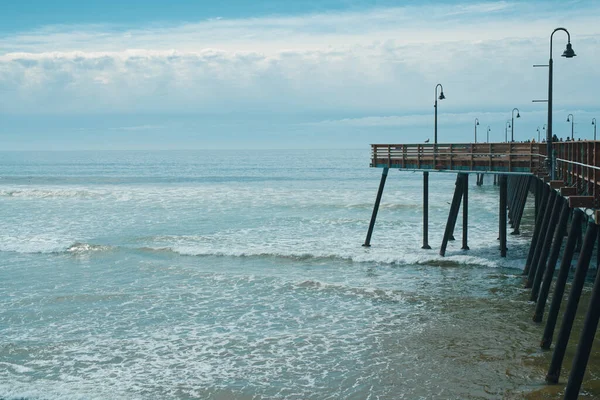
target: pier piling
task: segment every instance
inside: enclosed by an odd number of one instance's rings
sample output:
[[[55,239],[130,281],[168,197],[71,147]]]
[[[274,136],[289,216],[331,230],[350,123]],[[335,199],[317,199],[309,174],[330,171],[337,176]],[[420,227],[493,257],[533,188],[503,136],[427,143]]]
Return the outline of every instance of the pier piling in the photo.
[[[547,383],[558,383],[565,352],[580,298],[592,253],[596,240],[598,227],[593,221],[588,224],[577,264],[576,269],[563,319],[553,354],[551,363],[546,378]]]
[[[572,221],[560,266],[555,285],[552,299],[543,335],[540,346],[544,349],[549,349],[551,345],[555,328],[563,297],[566,284],[570,269],[576,243],[577,231],[580,231],[583,218],[583,212],[577,209],[572,211]]]
[[[554,275],[556,264],[566,231],[569,215],[571,211],[566,200],[561,200],[562,206],[558,224],[555,233],[550,254],[541,286],[537,298],[536,306],[533,318],[533,322],[542,322],[544,311],[552,280]]]
[[[462,245],[461,250],[469,250],[468,241],[468,190],[469,174],[461,174],[463,181],[463,202],[462,207],[463,215],[462,238]]]
[[[531,177],[527,176],[519,177],[520,183],[519,190],[519,194],[517,199],[517,203],[515,219],[513,228],[514,229],[511,235],[520,235],[520,225],[528,194],[531,180]]]
[[[525,285],[525,288],[532,288],[533,282],[542,250],[544,246],[546,234],[550,220],[552,215],[552,211],[557,195],[554,190],[550,190],[550,192],[547,201],[539,235],[536,245],[535,251],[532,258]]]
[[[429,205],[428,207],[429,199],[429,171],[424,171],[423,174],[423,242],[422,249],[431,249],[431,247],[428,243],[428,211]]]
[[[540,236],[541,227],[548,197],[550,192],[548,190],[542,191],[540,187],[537,195],[536,196],[536,200],[539,196],[539,205],[540,209],[536,220],[529,251],[525,266],[524,265],[523,275],[528,275],[535,251]]]
[[[500,187],[499,215],[499,227],[500,249],[501,257],[506,257],[507,247],[506,248],[507,236],[507,179],[506,175],[501,175],[499,179]]]
[[[447,245],[455,225],[459,210],[462,195],[464,178],[463,180],[460,175],[458,173],[455,185],[455,189],[447,222],[442,243],[439,254],[444,257],[446,251]]]
[[[543,245],[534,276],[530,298],[531,301],[536,301],[538,296],[540,285],[545,271],[550,249],[554,235],[557,226],[557,222],[564,199],[556,193],[555,196],[555,201],[551,213],[547,229],[546,230]]]
[[[565,399],[576,399],[579,393],[589,358],[592,346],[600,317],[600,274],[596,274],[594,285],[591,297],[584,322],[584,326],[580,336],[575,356],[572,363],[572,366],[565,392]]]
[[[370,243],[372,234],[381,200],[387,177],[389,168],[383,168],[383,169],[379,187],[370,222],[367,235],[365,240],[364,247],[370,247]]]

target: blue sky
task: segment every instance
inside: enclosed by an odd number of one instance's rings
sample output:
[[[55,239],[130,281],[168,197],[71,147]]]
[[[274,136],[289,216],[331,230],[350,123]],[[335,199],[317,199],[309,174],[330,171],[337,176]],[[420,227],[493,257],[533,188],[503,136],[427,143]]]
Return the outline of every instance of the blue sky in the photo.
[[[433,105],[435,84],[442,83],[447,99],[439,102],[439,141],[473,141],[474,119],[479,118],[479,140],[483,140],[489,124],[492,140],[503,140],[506,120],[511,118],[511,110],[518,106],[522,117],[515,122],[515,139],[533,138],[546,119],[546,104],[530,102],[547,96],[547,69],[531,67],[548,61],[549,35],[555,27],[564,26],[571,32],[573,47],[579,56],[569,61],[560,57],[567,39],[560,31],[554,38],[554,132],[563,137],[571,130],[565,115],[574,113],[576,137],[592,138],[591,117],[600,118],[600,72],[600,28],[596,21],[600,5],[593,1],[488,2],[454,1],[405,2],[350,0],[252,1],[232,0],[219,2],[136,0],[123,1],[25,0],[4,5],[0,18],[0,147],[11,150],[76,149],[283,148],[366,148],[373,142],[420,142],[433,136]]]

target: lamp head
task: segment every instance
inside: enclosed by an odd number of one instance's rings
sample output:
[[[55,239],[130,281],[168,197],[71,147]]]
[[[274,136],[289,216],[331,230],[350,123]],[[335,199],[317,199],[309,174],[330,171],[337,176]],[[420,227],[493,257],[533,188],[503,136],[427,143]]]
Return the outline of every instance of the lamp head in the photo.
[[[477,122],[476,120],[476,125],[479,126],[480,125],[478,120]]]
[[[518,111],[516,118],[520,118],[520,114]]]
[[[567,121],[565,122],[570,122],[570,117],[567,117]]]
[[[441,100],[445,99],[445,97],[443,91],[442,91],[439,96],[439,100]]]
[[[570,42],[568,44],[567,42],[566,48],[561,57],[572,58],[577,55],[573,52],[572,46]]]

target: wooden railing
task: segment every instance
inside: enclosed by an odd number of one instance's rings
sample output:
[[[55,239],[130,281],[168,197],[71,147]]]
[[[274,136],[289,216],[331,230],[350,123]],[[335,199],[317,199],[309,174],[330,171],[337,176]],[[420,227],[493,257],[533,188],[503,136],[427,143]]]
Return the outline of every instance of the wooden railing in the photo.
[[[482,172],[538,173],[544,169],[544,164],[546,149],[544,143],[467,143],[460,144],[372,144],[371,166],[416,170],[448,170]]]
[[[562,182],[566,187],[573,188],[573,193],[582,196],[593,196],[595,205],[600,206],[600,186],[599,182],[600,178],[600,141],[577,141],[573,142],[559,142],[553,144],[553,150],[556,163],[556,179]]]

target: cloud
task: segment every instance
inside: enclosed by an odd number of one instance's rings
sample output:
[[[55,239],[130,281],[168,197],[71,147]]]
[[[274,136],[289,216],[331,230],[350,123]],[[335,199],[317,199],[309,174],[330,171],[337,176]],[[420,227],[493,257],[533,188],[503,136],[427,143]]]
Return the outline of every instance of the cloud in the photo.
[[[401,127],[430,126],[432,123],[432,114],[415,114],[413,115],[404,115],[374,116],[355,118],[345,118],[334,120],[325,120],[307,124],[307,125],[327,127],[366,127],[370,128],[389,127]],[[506,112],[486,112],[474,111],[458,113],[438,113],[438,120],[446,125],[473,125],[476,117],[480,122],[481,129],[483,130],[485,125],[490,124],[500,125],[511,119],[511,109]],[[595,113],[584,110],[572,110],[560,109],[553,112],[556,116],[560,116],[559,122],[570,113],[577,115],[577,121],[585,121],[585,124],[594,117]],[[543,110],[537,110],[524,112],[520,111],[521,116],[517,123],[521,123],[525,121],[544,121],[548,111],[544,108]]]
[[[32,113],[202,113],[279,112],[378,115],[416,114],[432,107],[435,83],[442,82],[448,99],[442,106],[450,112],[459,113],[475,109],[487,110],[512,107],[532,107],[530,100],[545,98],[548,70],[531,68],[532,64],[547,62],[548,36],[555,25],[563,23],[572,30],[574,48],[579,55],[575,60],[555,60],[555,102],[558,107],[582,107],[595,103],[599,85],[595,68],[600,61],[600,29],[591,17],[600,7],[583,2],[560,10],[560,15],[544,2],[523,4],[514,2],[500,1],[465,5],[427,5],[392,8],[377,8],[361,12],[326,13],[300,16],[235,19],[216,19],[170,26],[125,27],[105,26],[52,26],[0,37],[0,109],[5,113],[23,114]],[[557,56],[566,39],[557,35],[555,39]]]

